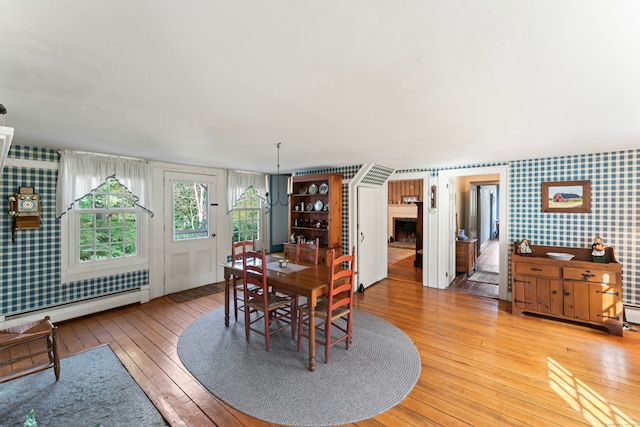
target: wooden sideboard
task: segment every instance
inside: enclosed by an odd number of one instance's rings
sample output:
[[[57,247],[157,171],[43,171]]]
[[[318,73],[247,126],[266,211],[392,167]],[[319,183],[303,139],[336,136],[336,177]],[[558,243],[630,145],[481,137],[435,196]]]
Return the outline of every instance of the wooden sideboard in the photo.
[[[476,245],[477,239],[468,239],[466,240],[456,240],[456,273],[463,272],[469,277],[475,271],[476,265]]]
[[[604,328],[611,334],[623,336],[622,273],[621,265],[616,261],[613,248],[607,247],[605,253],[605,263],[592,262],[591,249],[551,246],[542,246],[532,245],[532,253],[526,256],[518,255],[516,243],[511,258],[512,280],[512,314],[519,315],[526,312],[568,320]],[[575,255],[572,260],[565,261],[548,258],[547,253],[566,253]]]

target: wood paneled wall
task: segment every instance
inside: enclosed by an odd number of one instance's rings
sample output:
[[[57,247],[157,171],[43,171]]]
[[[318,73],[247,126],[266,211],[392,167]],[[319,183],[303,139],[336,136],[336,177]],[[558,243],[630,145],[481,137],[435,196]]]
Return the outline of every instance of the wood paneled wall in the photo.
[[[402,204],[402,196],[418,196],[418,201],[423,201],[423,182],[422,178],[417,180],[388,181],[388,204]]]

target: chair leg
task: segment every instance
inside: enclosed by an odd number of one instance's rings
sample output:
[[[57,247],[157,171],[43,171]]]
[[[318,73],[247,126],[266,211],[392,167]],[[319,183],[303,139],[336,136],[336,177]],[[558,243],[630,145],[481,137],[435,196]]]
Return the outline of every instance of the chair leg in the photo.
[[[238,300],[237,295],[236,280],[234,279],[232,283],[233,287],[234,310],[235,319],[236,323],[238,319]]]
[[[299,297],[295,296],[292,298],[291,307],[291,317],[292,335],[292,339],[295,340],[296,336],[296,329],[298,314],[298,298]]]
[[[324,338],[325,352],[325,363],[328,363],[329,359],[331,344],[331,330],[332,322],[330,317],[326,319],[325,324],[325,334]]]
[[[245,304],[244,316],[245,322],[245,328],[246,340],[249,341],[250,327],[249,311]]]
[[[352,341],[352,312],[349,312],[347,320],[347,332],[346,345],[346,349],[348,350]]]
[[[302,306],[301,308],[300,306],[298,309],[299,316],[298,314],[297,327],[298,328],[297,335],[297,351],[300,352],[301,348],[301,344],[303,321],[303,315],[304,315]]]
[[[56,381],[60,380],[60,361],[58,351],[58,328],[54,327],[52,330],[52,334],[51,351],[53,356],[53,360],[54,370]]]
[[[268,311],[264,313],[265,331],[265,337],[266,351],[269,352],[270,348],[270,326],[271,320],[270,322],[271,317],[271,313]]]

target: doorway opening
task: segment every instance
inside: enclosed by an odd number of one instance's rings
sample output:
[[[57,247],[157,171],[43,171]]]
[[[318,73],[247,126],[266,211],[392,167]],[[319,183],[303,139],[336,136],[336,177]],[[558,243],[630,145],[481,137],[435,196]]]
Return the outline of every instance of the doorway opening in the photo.
[[[392,279],[422,283],[422,251],[418,251],[422,248],[422,220],[419,207],[422,203],[423,191],[423,179],[413,179],[409,180],[388,181],[387,255],[387,278]]]
[[[499,297],[500,250],[499,245],[500,205],[499,206],[500,189],[499,180],[490,174],[477,176],[457,177],[457,187],[459,191],[457,214],[461,219],[458,235],[469,236],[465,239],[474,245],[473,252],[456,250],[456,257],[463,256],[473,256],[471,260],[466,259],[461,262],[457,258],[456,265],[464,265],[461,272],[457,267],[455,279],[447,289],[468,294],[495,298]]]

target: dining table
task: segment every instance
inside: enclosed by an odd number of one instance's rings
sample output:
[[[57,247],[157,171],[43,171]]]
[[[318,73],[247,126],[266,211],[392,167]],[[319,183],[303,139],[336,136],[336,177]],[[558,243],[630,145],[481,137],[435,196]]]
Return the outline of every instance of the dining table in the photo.
[[[289,261],[286,266],[281,266],[279,262],[282,258],[267,254],[266,260],[267,264],[266,272],[267,276],[267,283],[273,290],[288,294],[306,297],[309,310],[309,325],[315,325],[315,309],[318,298],[326,294],[328,290],[329,268],[326,264],[297,264]],[[230,311],[230,289],[233,277],[243,277],[243,267],[242,260],[234,262],[229,262],[222,264],[224,268],[225,284],[224,290],[225,294],[225,326],[229,327]],[[316,351],[315,328],[310,326],[309,335],[309,371],[315,371],[316,363]]]

